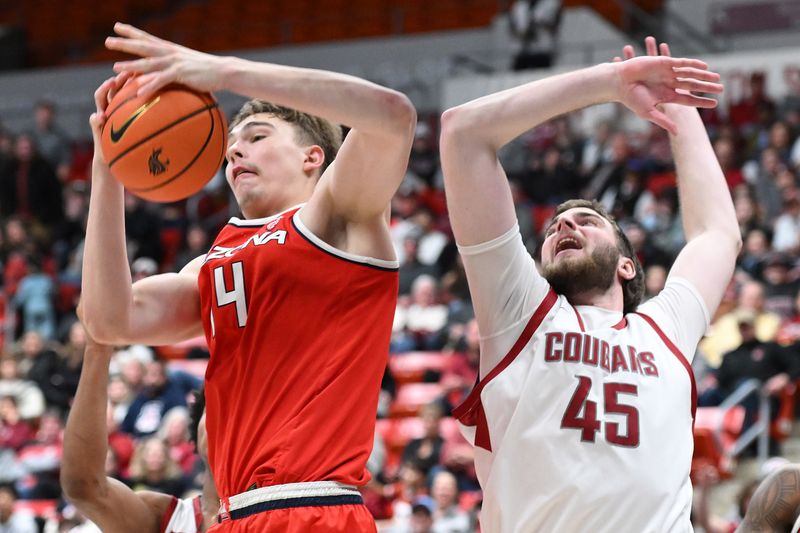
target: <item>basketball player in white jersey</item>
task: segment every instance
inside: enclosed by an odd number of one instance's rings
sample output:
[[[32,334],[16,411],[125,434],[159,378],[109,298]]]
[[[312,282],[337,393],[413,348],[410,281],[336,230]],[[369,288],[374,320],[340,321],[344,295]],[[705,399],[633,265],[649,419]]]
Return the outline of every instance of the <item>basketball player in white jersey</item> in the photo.
[[[202,533],[216,523],[219,498],[209,471],[206,475],[202,495],[179,500],[171,495],[148,491],[134,491],[118,480],[106,477],[105,465],[108,449],[108,438],[106,422],[108,375],[112,349],[88,338],[78,390],[71,409],[64,436],[61,482],[66,498],[105,533]],[[196,424],[196,447],[207,466],[207,455],[204,404],[202,393],[197,399],[203,406],[194,405],[192,424]]]
[[[466,270],[481,335],[480,380],[469,398],[454,411],[475,446],[477,475],[484,491],[481,530],[490,533],[557,532],[690,532],[692,432],[696,390],[690,365],[696,346],[730,279],[741,242],[730,194],[695,107],[715,107],[715,101],[693,93],[720,93],[719,79],[702,61],[671,58],[665,45],[658,56],[655,40],[647,39],[649,57],[633,58],[633,47],[626,47],[626,61],[603,64],[537,81],[478,99],[445,112],[442,118],[442,161],[451,222]],[[687,242],[673,266],[664,291],[639,307],[643,291],[642,269],[621,229],[596,202],[572,201],[560,206],[546,231],[539,273],[521,240],[507,178],[496,156],[499,149],[517,136],[554,117],[595,103],[618,102],[669,131],[677,171],[682,215]]]
[[[761,483],[751,499],[744,519],[737,529],[735,533],[782,533],[786,532],[797,533],[800,529],[800,465],[788,465],[782,467],[768,477]]]

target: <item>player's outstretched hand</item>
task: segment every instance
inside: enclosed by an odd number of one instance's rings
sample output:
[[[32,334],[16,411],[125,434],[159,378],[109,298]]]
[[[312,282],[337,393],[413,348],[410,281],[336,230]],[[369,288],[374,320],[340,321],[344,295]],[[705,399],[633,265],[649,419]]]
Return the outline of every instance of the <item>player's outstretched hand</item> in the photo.
[[[661,45],[661,53],[659,57],[654,37],[649,37],[645,40],[648,57],[635,57],[633,47],[629,45],[623,49],[624,61],[619,57],[615,58],[619,83],[619,100],[643,119],[649,120],[675,134],[677,129],[673,121],[666,116],[658,106],[671,103],[704,108],[714,108],[718,102],[711,97],[700,96],[694,93],[721,93],[724,87],[718,82],[720,78],[719,74],[710,71],[704,62],[696,59],[672,58],[665,43]]]
[[[105,44],[108,49],[123,52],[142,57],[138,59],[118,62],[114,64],[114,70],[119,73],[128,72],[140,74],[138,96],[146,96],[171,83],[180,83],[191,87],[199,91],[211,92],[221,90],[224,79],[223,69],[225,58],[197,51],[154,36],[133,26],[117,22],[113,28],[118,36],[107,37]]]
[[[91,114],[89,121],[93,136],[94,150],[94,163],[100,163],[105,164],[101,148],[101,133],[106,121],[106,110],[108,105],[115,95],[129,80],[133,74],[125,71],[104,81],[95,91],[94,96],[96,107],[95,112]]]

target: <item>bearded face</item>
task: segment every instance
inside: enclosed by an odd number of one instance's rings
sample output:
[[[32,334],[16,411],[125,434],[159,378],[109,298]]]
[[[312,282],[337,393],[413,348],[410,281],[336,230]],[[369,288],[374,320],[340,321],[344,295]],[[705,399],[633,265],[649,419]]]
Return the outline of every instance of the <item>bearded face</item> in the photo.
[[[569,301],[577,295],[595,291],[604,291],[611,287],[614,282],[620,257],[620,252],[616,246],[606,243],[598,243],[590,255],[573,255],[556,260],[542,266],[542,274],[556,293],[566,296]]]

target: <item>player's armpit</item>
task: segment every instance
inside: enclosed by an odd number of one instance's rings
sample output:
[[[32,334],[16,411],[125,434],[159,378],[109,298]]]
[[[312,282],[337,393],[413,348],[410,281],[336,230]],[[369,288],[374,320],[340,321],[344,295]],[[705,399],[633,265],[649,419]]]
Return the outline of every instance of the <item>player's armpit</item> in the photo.
[[[708,231],[697,236],[688,242],[679,254],[670,270],[670,277],[675,276],[683,278],[689,281],[699,293],[703,300],[709,313],[713,315],[720,302],[734,271],[736,257],[739,250],[739,240],[723,232]]]
[[[93,522],[105,533],[129,533],[134,531],[145,533],[160,533],[161,521],[173,498],[168,495],[145,491],[135,492],[118,480],[111,478],[107,478],[107,489],[101,494],[95,494],[92,498],[84,499],[72,497],[70,501],[88,518]]]

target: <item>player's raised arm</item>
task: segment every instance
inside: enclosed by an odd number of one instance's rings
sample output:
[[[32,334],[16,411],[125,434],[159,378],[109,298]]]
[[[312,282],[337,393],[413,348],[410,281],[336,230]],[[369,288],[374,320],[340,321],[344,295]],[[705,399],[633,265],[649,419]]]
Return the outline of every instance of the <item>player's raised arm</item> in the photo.
[[[352,76],[325,71],[249,61],[233,57],[224,57],[198,52],[148,34],[129,25],[117,23],[115,30],[119,37],[110,37],[105,45],[112,49],[143,57],[139,59],[117,63],[114,68],[120,72],[142,72],[142,94],[174,82],[182,83],[199,90],[211,91],[226,90],[294,109],[348,126],[351,130],[341,148],[334,165],[327,170],[311,202],[319,205],[323,220],[328,215],[338,216],[349,221],[375,220],[383,215],[405,172],[416,120],[416,112],[406,96],[398,92]],[[304,221],[311,230],[324,230],[313,217],[304,212]]]
[[[729,190],[704,126],[697,111],[686,106],[667,105],[663,112],[677,127],[679,132],[670,132],[670,140],[677,173],[681,216],[687,244],[679,254],[670,272],[670,276],[678,276],[691,282],[703,299],[709,313],[713,314],[719,303],[734,271],[735,261],[741,246],[741,235]],[[649,54],[656,55],[656,40],[650,37],[645,41]],[[661,56],[669,56],[669,47],[661,43]]]
[[[161,518],[172,498],[168,495],[153,493],[136,493],[118,480],[106,477],[105,464],[108,448],[108,439],[106,422],[108,374],[112,350],[110,346],[100,345],[88,338],[80,380],[65,430],[63,446],[63,457],[60,480],[66,497],[85,515],[107,533],[138,531],[158,533]]]
[[[451,221],[457,242],[462,246],[486,242],[510,229],[515,221],[512,201],[505,175],[497,159],[497,152],[502,146],[526,131],[558,115],[596,103],[620,101],[640,116],[674,132],[676,125],[657,108],[659,104],[670,102],[691,106],[714,107],[715,100],[677,92],[676,88],[697,91],[718,92],[722,88],[715,83],[719,75],[707,71],[705,63],[699,60],[662,57],[644,57],[621,63],[608,63],[544,79],[484,97],[446,111],[442,118],[441,153]]]
[[[196,278],[201,259],[189,263],[181,273],[152,276],[133,285],[128,260],[125,232],[123,187],[112,175],[102,152],[100,135],[106,120],[105,111],[111,95],[124,85],[130,75],[123,74],[105,81],[95,92],[96,111],[90,118],[95,150],[92,166],[92,182],[83,261],[81,315],[88,332],[96,339],[109,344],[168,344],[196,336],[202,332],[199,311],[199,301]]]

